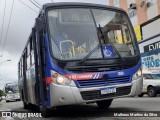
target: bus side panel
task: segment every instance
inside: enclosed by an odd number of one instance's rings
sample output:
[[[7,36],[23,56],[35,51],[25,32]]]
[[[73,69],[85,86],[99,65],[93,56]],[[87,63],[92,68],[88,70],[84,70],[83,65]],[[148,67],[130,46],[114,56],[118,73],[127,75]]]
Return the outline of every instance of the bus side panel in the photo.
[[[23,64],[24,62],[23,67],[23,89],[22,90],[23,94],[22,94],[25,102],[29,101],[28,100],[28,96],[27,85],[26,70],[26,66],[27,68],[26,63],[26,54],[24,54],[23,57]]]
[[[35,77],[35,66],[33,65],[27,72],[27,79],[28,87],[27,85],[28,90],[27,88],[28,92],[28,96],[29,96],[28,102],[32,104],[36,104],[35,91],[35,82],[36,84]]]
[[[31,88],[32,90],[32,98],[33,96],[32,104],[36,104],[36,86],[35,88],[36,84],[35,71],[35,65],[33,65],[30,70],[30,78],[32,82]]]
[[[18,79],[18,84],[20,96],[20,97],[23,102],[23,96],[21,95],[23,95],[22,91],[23,87],[23,78],[22,77]]]
[[[46,89],[47,87],[46,95],[47,99],[45,101],[45,105],[48,107],[50,107],[50,95],[51,97],[50,90],[50,82],[46,82],[49,80],[47,79],[51,77],[51,71],[50,73],[51,68],[50,70],[51,63],[50,58],[50,52],[48,51],[49,47],[48,43],[49,44],[48,38],[48,34],[46,32],[45,39],[45,44],[46,48],[47,48],[45,52],[46,56],[45,55],[46,62],[45,75]]]

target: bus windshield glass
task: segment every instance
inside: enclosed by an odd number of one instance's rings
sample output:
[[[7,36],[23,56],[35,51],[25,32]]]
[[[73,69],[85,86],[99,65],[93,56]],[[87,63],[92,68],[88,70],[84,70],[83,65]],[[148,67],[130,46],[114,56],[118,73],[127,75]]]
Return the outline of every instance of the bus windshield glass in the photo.
[[[109,10],[94,9],[80,8],[70,8],[66,9],[57,9],[49,10],[48,13],[48,17],[49,33],[51,41],[51,46],[53,55],[56,59],[67,60],[80,60],[87,56],[94,48],[100,44],[101,46],[96,49],[88,58],[89,59],[100,59],[113,58],[117,58],[120,56],[124,58],[124,57],[128,57],[135,56],[138,52],[135,41],[133,31],[126,15],[122,12],[113,11]],[[119,55],[116,54],[118,52]]]
[[[12,83],[14,84],[6,84],[5,89],[5,93],[8,94],[18,93],[18,84],[14,83],[16,84]]]

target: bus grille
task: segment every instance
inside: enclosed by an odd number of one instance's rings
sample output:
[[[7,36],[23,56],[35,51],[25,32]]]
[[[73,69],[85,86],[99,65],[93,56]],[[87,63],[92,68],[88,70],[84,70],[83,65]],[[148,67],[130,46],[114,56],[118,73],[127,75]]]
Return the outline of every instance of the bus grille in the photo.
[[[80,92],[83,99],[84,100],[92,100],[99,99],[108,98],[120,96],[126,95],[130,94],[131,90],[131,86],[124,86],[126,87],[122,87],[116,88],[116,91],[118,92],[104,95],[101,95],[100,90],[88,91],[86,91]]]
[[[69,71],[76,72],[101,72],[112,71],[126,69],[130,68],[130,66],[128,65],[123,65],[123,66],[120,64],[116,64],[112,65],[102,65],[88,66],[81,66],[71,67],[67,67],[68,72]]]
[[[129,83],[130,81],[130,76],[124,76],[122,77],[116,77],[108,78],[107,80],[103,79],[99,79],[87,80],[77,80],[78,86],[79,87],[96,87],[101,86],[112,85],[116,84]]]

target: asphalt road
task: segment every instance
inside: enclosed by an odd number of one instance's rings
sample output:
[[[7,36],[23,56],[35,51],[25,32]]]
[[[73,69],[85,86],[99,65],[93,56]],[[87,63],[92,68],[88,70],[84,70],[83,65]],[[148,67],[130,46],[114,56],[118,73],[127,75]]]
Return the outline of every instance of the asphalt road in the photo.
[[[62,107],[56,110],[57,111],[52,111],[50,117],[48,118],[40,118],[37,119],[45,120],[68,120],[72,119],[81,120],[81,119],[86,120],[107,120],[105,119],[114,120],[129,120],[127,119],[136,120],[138,119],[143,120],[147,120],[145,119],[152,120],[160,120],[160,117],[156,117],[156,115],[160,114],[159,110],[160,112],[160,97],[151,98],[144,96],[146,97],[140,98],[136,97],[132,98],[127,98],[115,99],[112,103],[112,104],[108,110],[101,110],[95,105],[97,104],[87,104],[77,105]],[[12,102],[6,103],[3,101],[1,102],[0,103],[0,111],[6,110],[9,111],[16,111],[33,112],[37,112],[36,109],[28,110],[23,109],[23,105],[21,101],[17,102]],[[128,117],[127,115],[131,116],[132,113],[137,116],[140,116],[145,113],[153,117]],[[26,120],[31,119],[29,120],[34,120],[38,118],[24,118]],[[116,116],[116,112],[119,115],[123,116],[121,117],[114,117],[115,114]],[[17,119],[18,120],[23,119],[19,117],[18,118],[14,118],[13,120]],[[8,118],[4,118],[6,119],[8,120]],[[144,111],[146,112],[141,112]],[[0,120],[2,119],[1,117]]]

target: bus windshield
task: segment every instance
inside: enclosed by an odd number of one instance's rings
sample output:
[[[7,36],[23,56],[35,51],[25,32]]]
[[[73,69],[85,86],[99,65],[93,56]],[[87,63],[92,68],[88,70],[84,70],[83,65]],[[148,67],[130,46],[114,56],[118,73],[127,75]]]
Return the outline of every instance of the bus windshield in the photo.
[[[7,94],[11,94],[18,93],[18,84],[16,83],[12,83],[10,84],[6,84],[5,89],[5,93]]]
[[[100,44],[102,45],[96,49],[89,57],[89,59],[117,58],[120,54],[120,56],[124,58],[125,57],[129,57],[134,56],[138,53],[133,33],[127,17],[124,13],[115,11],[107,10],[96,9],[78,8],[70,8],[66,9],[57,9],[49,10],[48,12],[49,34],[50,35],[52,51],[53,55],[56,59],[67,60],[80,60],[87,56],[94,48]],[[119,55],[117,55],[117,51],[118,53]]]

